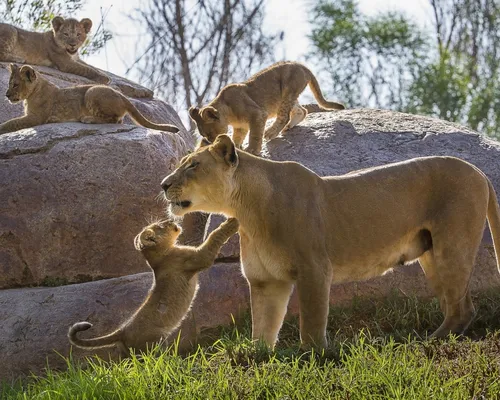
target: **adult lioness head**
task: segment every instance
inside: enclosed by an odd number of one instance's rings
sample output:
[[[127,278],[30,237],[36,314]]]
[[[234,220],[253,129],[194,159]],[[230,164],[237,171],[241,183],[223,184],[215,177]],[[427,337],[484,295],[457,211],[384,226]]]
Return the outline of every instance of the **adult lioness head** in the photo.
[[[213,212],[221,212],[220,208],[214,209],[214,205],[221,204],[229,204],[228,199],[233,190],[233,175],[238,164],[238,155],[233,142],[227,135],[220,135],[214,143],[200,148],[192,154],[186,156],[182,159],[179,167],[162,181],[162,187],[165,192],[165,196],[170,204],[170,211],[175,215],[181,216],[188,212],[198,211]]]
[[[30,66],[26,65],[19,67],[15,64],[10,64],[10,69],[11,73],[9,81],[9,86],[7,91],[6,96],[11,103],[15,103],[21,101],[25,99],[30,95],[34,88],[37,82],[37,72]]]
[[[68,54],[72,55],[76,54],[87,38],[87,35],[90,31],[92,27],[92,21],[86,17],[80,21],[72,18],[65,19],[59,16],[52,19],[52,24],[55,42],[61,47],[65,49]]]
[[[211,106],[206,106],[201,108],[195,107],[191,107],[189,110],[189,114],[196,124],[200,135],[212,142],[220,135],[226,134],[228,131],[228,123],[223,113]]]

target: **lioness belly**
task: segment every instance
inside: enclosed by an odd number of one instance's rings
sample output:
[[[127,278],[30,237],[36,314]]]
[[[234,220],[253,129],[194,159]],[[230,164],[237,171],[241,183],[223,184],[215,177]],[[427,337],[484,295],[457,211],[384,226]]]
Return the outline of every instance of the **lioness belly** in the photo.
[[[365,280],[382,275],[396,267],[402,266],[412,262],[417,259],[432,248],[432,240],[430,232],[425,229],[421,229],[415,234],[409,234],[402,238],[398,243],[375,252],[371,252],[364,257],[360,256],[354,258],[351,262],[340,265],[334,265],[333,278],[334,283]]]

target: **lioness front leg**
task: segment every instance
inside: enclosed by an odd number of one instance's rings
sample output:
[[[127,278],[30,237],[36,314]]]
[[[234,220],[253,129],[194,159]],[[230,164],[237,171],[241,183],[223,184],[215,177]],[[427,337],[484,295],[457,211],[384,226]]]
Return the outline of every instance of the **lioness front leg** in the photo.
[[[272,280],[268,281],[249,280],[251,302],[252,324],[252,338],[256,340],[263,340],[272,349],[277,341],[279,331],[281,327],[287,310],[287,306],[293,287],[293,282]]]
[[[300,315],[300,327],[301,347],[307,350],[312,347],[317,348],[323,348],[327,347],[326,331],[329,308],[329,300],[331,281],[332,279],[331,274],[326,273],[320,268],[309,268],[304,276],[299,276],[296,283],[299,301]]]
[[[110,78],[106,75],[102,73],[80,60],[80,62],[64,60],[64,61],[55,60],[55,63],[58,69],[64,72],[82,76],[102,84],[107,84],[110,82]]]
[[[32,118],[28,116],[24,116],[7,121],[0,125],[0,134],[3,134],[23,129],[30,128],[43,123]]]

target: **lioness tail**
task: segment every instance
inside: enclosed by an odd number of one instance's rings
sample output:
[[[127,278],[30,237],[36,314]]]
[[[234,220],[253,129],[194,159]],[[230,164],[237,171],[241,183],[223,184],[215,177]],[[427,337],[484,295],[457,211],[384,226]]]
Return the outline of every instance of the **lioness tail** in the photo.
[[[179,132],[179,130],[176,126],[168,124],[156,124],[149,120],[134,106],[130,100],[123,96],[124,104],[125,102],[127,112],[128,112],[132,119],[142,126],[147,128],[175,133]]]
[[[488,203],[487,216],[489,227],[491,234],[494,246],[497,263],[497,267],[500,274],[500,209],[495,190],[490,180],[486,178],[488,183],[489,191],[489,198]]]

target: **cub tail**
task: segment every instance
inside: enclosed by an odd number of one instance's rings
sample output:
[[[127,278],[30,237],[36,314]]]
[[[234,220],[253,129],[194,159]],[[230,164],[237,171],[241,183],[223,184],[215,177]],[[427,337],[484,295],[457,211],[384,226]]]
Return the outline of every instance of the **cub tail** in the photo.
[[[123,344],[121,340],[121,331],[119,330],[107,335],[91,339],[81,339],[77,337],[77,332],[85,331],[91,328],[92,324],[88,322],[78,322],[69,328],[68,334],[68,338],[71,344],[83,348],[92,349],[111,346],[116,344],[123,348]]]
[[[173,125],[167,124],[158,124],[154,123],[145,117],[133,104],[130,100],[123,96],[123,100],[125,104],[127,112],[135,122],[144,127],[157,130],[170,132],[175,133],[179,132],[179,128]]]
[[[332,110],[341,110],[346,109],[344,105],[340,103],[328,101],[324,98],[318,82],[316,78],[313,74],[309,69],[305,68],[309,76],[309,80],[308,84],[310,89],[318,103],[323,109]]]

